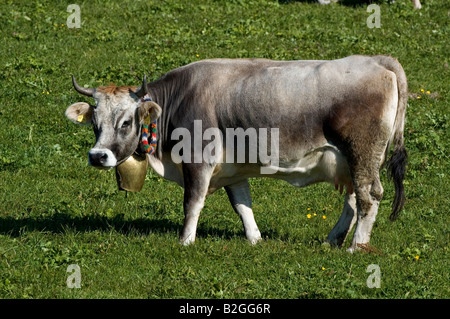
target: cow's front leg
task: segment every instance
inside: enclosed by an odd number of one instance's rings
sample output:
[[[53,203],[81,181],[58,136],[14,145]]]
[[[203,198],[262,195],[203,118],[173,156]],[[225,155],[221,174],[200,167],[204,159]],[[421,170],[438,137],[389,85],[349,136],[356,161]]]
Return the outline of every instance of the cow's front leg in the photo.
[[[248,180],[246,180],[239,183],[227,186],[225,188],[232,206],[235,211],[240,217],[243,224],[244,230],[247,238],[252,244],[256,244],[261,239],[261,235],[256,223],[254,217],[252,209],[252,201],[249,187]]]
[[[183,228],[180,238],[180,242],[184,245],[189,245],[195,241],[198,220],[202,208],[203,208],[210,180],[212,169],[209,165],[199,164],[183,164],[184,192],[184,198],[183,205],[185,217]]]

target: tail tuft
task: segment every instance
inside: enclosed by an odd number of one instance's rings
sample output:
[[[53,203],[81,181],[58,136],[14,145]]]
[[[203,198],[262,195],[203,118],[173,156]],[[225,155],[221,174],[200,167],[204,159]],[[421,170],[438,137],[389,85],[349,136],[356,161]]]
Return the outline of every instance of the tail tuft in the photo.
[[[394,200],[392,206],[392,212],[389,218],[392,221],[396,220],[400,211],[401,211],[404,205],[406,200],[404,190],[403,181],[405,177],[406,168],[408,155],[405,147],[402,144],[399,148],[395,148],[387,166],[389,177],[393,179],[395,187],[395,195]]]

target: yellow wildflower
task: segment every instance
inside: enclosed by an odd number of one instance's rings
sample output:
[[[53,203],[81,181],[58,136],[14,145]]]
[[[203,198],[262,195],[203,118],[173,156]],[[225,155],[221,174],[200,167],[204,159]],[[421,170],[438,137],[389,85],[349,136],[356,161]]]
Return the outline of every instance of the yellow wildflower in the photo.
[[[419,90],[423,93],[424,93],[424,89]]]
[[[324,214],[322,217],[325,221],[326,217]]]
[[[307,217],[308,219],[311,218],[311,214],[307,214]]]
[[[416,258],[414,259],[419,260],[419,256],[418,255],[414,257]]]
[[[425,92],[428,94],[430,94],[430,91]]]

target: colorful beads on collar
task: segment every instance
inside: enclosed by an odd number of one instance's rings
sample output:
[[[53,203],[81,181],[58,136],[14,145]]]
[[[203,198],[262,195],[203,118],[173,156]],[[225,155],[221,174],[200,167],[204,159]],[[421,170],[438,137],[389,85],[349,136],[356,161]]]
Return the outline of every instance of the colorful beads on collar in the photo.
[[[155,120],[154,122],[150,123],[151,131],[151,133],[150,144],[148,140],[149,129],[149,125],[147,124],[143,124],[142,129],[142,142],[144,150],[146,153],[153,154],[156,150],[157,143],[156,136],[157,125]]]
[[[156,120],[150,123],[150,117],[146,118],[142,127],[141,136],[141,142],[142,142],[145,153],[147,153],[151,155],[155,153],[157,145],[156,133],[157,129],[157,124]],[[151,101],[151,99],[148,93],[141,99],[142,102],[147,101]],[[148,141],[149,129],[149,125],[151,129],[150,142]]]

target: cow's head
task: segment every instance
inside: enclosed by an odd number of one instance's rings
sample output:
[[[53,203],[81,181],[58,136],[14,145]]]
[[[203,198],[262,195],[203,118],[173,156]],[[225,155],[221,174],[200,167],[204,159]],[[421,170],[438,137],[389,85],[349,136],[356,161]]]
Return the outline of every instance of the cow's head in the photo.
[[[68,119],[77,124],[84,125],[92,125],[96,138],[96,144],[89,152],[89,164],[95,167],[107,169],[114,167],[122,163],[135,152],[139,145],[139,139],[141,135],[141,127],[147,117],[150,117],[151,121],[157,120],[161,113],[161,109],[159,105],[152,101],[143,101],[142,99],[147,93],[146,77],[144,76],[143,82],[140,88],[124,86],[119,87],[115,86],[99,87],[95,89],[80,87],[76,82],[74,76],[72,79],[75,90],[81,94],[94,98],[95,106],[84,102],[80,102],[73,104],[67,108],[65,114]]]

